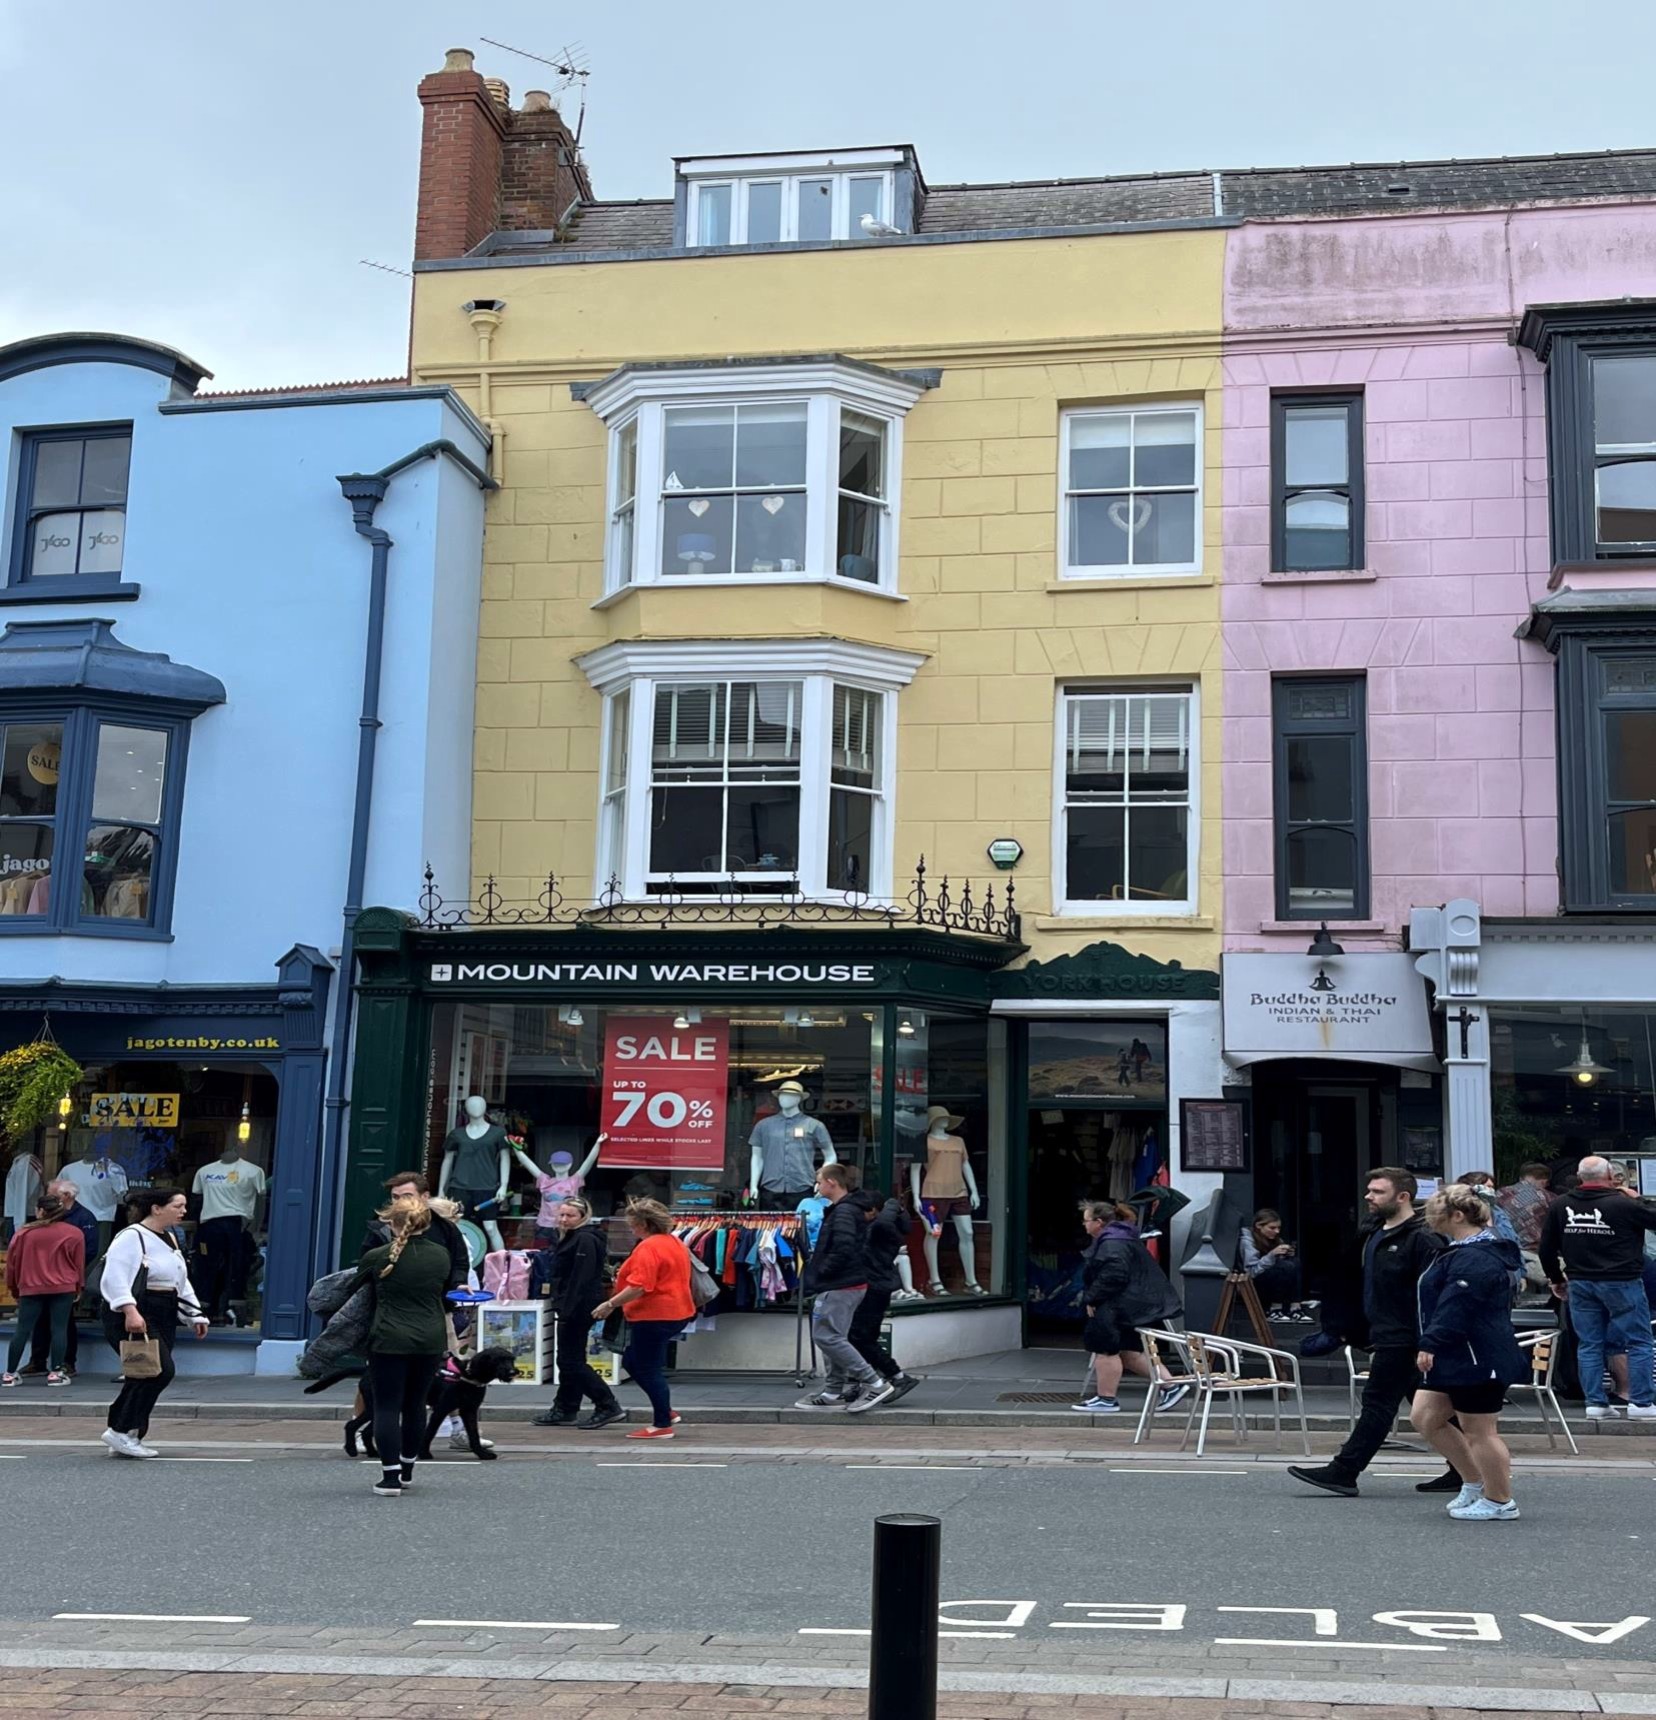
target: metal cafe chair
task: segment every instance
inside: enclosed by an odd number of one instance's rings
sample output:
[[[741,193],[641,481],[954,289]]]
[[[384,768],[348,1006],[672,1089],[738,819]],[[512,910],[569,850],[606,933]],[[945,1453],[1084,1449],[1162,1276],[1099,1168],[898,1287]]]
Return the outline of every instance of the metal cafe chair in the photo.
[[[1508,1392],[1531,1391],[1535,1394],[1551,1449],[1556,1449],[1558,1441],[1552,1424],[1555,1417],[1573,1455],[1579,1455],[1579,1448],[1555,1393],[1553,1380],[1558,1354],[1557,1332],[1537,1331],[1520,1335],[1518,1339],[1519,1347],[1527,1352],[1531,1368],[1530,1379],[1509,1384]]]
[[[1248,1434],[1241,1401],[1249,1394],[1270,1393],[1274,1432],[1281,1439],[1282,1394],[1291,1393],[1297,1412],[1304,1455],[1312,1455],[1298,1359],[1288,1351],[1199,1332],[1178,1333],[1145,1328],[1139,1332],[1152,1367],[1162,1359],[1163,1346],[1184,1364],[1185,1380],[1191,1389],[1191,1403],[1179,1449],[1185,1450],[1200,1411],[1196,1455],[1202,1457],[1215,1398],[1227,1399],[1234,1436],[1241,1442]],[[1135,1446],[1145,1438],[1157,1393],[1149,1393],[1134,1436]],[[1265,1359],[1271,1371],[1264,1375],[1243,1373],[1244,1358]]]

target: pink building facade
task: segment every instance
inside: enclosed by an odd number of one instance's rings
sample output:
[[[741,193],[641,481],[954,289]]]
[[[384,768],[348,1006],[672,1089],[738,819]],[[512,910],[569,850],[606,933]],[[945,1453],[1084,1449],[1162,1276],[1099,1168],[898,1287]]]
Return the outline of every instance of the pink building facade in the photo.
[[[1656,196],[1641,185],[1624,196],[1599,195],[1560,183],[1577,157],[1539,164],[1466,164],[1546,186],[1489,208],[1244,220],[1228,240],[1225,317],[1223,636],[1224,1054],[1253,1137],[1252,1172],[1235,1199],[1278,1206],[1302,1236],[1313,1290],[1355,1231],[1368,1169],[1401,1162],[1425,1181],[1491,1168],[1505,1182],[1530,1160],[1565,1170],[1590,1151],[1646,1166],[1647,1193],[1656,1186],[1656,636]],[[1288,438],[1296,433],[1320,473],[1304,514]],[[1332,528],[1313,550],[1287,542],[1293,518]],[[1346,853],[1358,856],[1349,886],[1338,876]],[[1331,488],[1345,459],[1349,494]],[[1348,439],[1331,455],[1330,423]]]
[[[1243,225],[1230,239],[1226,291],[1223,613],[1225,658],[1223,802],[1226,948],[1238,950],[1304,949],[1307,927],[1279,919],[1274,888],[1272,677],[1322,670],[1366,677],[1370,910],[1360,921],[1330,915],[1333,934],[1350,949],[1399,948],[1413,907],[1470,898],[1489,916],[1548,916],[1559,908],[1554,662],[1544,647],[1515,636],[1551,580],[1544,372],[1533,354],[1513,344],[1526,305],[1656,296],[1656,209],[1647,204],[1595,206]],[[1270,405],[1273,391],[1362,390],[1366,553],[1362,569],[1290,574],[1272,571]]]

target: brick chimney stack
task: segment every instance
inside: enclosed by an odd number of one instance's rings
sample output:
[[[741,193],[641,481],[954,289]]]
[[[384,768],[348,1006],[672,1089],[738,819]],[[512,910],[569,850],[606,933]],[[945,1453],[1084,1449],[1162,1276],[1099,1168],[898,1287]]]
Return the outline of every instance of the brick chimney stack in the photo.
[[[509,114],[493,97],[483,77],[473,69],[473,55],[466,49],[450,49],[442,69],[422,79],[417,92],[424,112],[414,257],[419,260],[462,257],[498,226],[503,145]]]
[[[577,199],[591,197],[590,182],[577,154],[574,138],[546,91],[527,91],[522,111],[511,110],[505,83],[480,76],[467,49],[450,49],[442,69],[425,77],[419,85],[423,124],[415,246],[415,260],[462,257],[495,230],[554,229]]]

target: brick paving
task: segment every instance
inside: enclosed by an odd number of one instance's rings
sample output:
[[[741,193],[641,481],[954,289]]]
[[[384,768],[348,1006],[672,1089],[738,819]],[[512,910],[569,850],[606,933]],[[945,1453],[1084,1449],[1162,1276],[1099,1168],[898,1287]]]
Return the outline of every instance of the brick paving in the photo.
[[[866,1714],[867,1697],[861,1690],[817,1691],[762,1684],[588,1683],[442,1677],[366,1678],[318,1674],[196,1673],[67,1669],[8,1671],[0,1685],[0,1716],[14,1720],[70,1715],[120,1715],[155,1720],[255,1720],[259,1717],[346,1717],[350,1720],[510,1720],[540,1714],[563,1720],[623,1720],[627,1717],[768,1715],[843,1720]],[[1258,1699],[945,1692],[938,1700],[938,1720],[1228,1720],[1232,1716],[1294,1716],[1304,1720],[1467,1720],[1492,1710],[1459,1706],[1409,1706]],[[1560,1712],[1502,1708],[1507,1720]]]

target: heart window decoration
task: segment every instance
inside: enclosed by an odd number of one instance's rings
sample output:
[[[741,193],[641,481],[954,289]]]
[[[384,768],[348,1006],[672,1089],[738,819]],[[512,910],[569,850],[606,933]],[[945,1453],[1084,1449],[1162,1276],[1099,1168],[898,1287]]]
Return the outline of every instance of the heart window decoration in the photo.
[[[710,503],[705,499],[695,499],[688,503],[688,510],[692,516],[699,519],[709,511]]]
[[[1107,506],[1107,514],[1112,523],[1124,532],[1141,530],[1148,522],[1152,511],[1152,503],[1146,498],[1115,500]]]
[[[785,505],[785,497],[778,495],[768,495],[762,499],[761,506],[768,514],[775,516]]]

